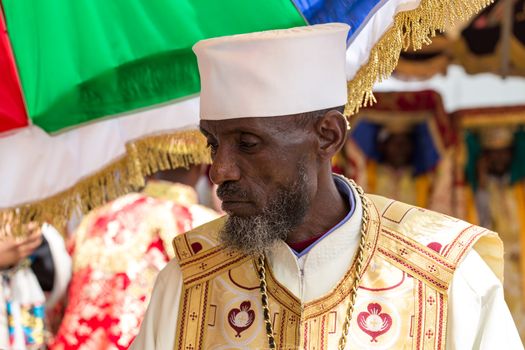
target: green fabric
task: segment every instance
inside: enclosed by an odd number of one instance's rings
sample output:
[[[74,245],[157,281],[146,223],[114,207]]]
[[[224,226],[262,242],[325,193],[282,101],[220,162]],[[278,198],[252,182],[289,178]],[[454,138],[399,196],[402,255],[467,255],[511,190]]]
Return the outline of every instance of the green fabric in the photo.
[[[520,129],[515,133],[514,140],[513,161],[511,167],[511,183],[513,184],[524,179],[525,179],[525,131],[522,129]]]
[[[8,27],[21,79],[28,111],[33,123],[50,132],[83,123],[94,119],[160,103],[197,93],[200,89],[196,59],[191,49],[192,45],[200,39],[233,34],[305,25],[304,21],[290,0],[57,0],[3,0]]]
[[[477,162],[481,154],[481,147],[478,136],[470,131],[465,131],[465,141],[467,156],[465,174],[467,182],[472,186],[475,191],[477,188]]]

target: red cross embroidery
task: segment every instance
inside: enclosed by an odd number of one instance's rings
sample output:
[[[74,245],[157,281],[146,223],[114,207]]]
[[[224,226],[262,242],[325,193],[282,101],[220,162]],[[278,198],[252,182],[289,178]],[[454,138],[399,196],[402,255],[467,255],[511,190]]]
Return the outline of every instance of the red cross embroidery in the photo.
[[[432,329],[428,329],[426,333],[425,334],[429,340],[430,339],[434,336],[433,330],[432,332]]]

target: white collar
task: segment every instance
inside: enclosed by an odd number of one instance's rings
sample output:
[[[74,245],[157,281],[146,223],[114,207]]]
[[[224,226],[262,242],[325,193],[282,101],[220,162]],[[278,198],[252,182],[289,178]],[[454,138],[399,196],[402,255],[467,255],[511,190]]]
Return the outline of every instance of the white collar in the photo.
[[[355,209],[353,215],[344,222],[337,224],[335,230],[324,236],[305,254],[298,258],[291,248],[283,241],[277,243],[273,250],[268,255],[268,261],[276,280],[284,286],[304,303],[317,299],[331,291],[344,276],[349,269],[359,243],[363,211],[361,200],[356,190],[348,181],[344,180],[351,189],[355,199]]]

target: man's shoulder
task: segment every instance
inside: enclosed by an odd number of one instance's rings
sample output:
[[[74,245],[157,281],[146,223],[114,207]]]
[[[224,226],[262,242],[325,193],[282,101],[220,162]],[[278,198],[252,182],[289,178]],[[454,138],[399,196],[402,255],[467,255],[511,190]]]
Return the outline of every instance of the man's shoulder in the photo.
[[[185,233],[176,236],[173,240],[173,246],[177,258],[180,263],[198,254],[220,246],[218,236],[220,231],[223,226],[227,216],[222,216],[197,227]]]
[[[466,229],[490,232],[489,230],[485,229],[449,215],[426,209],[377,195],[367,194],[367,196],[377,210],[382,227],[398,231],[403,234],[414,236],[418,236],[424,244],[425,237],[429,238],[434,237],[445,239],[445,237],[451,238],[456,236]]]
[[[218,237],[220,231],[228,217],[224,216],[219,218],[174,238],[173,243],[176,256],[176,261],[182,273],[185,287],[189,287],[209,280],[238,265],[250,260],[250,258],[238,252],[230,250],[220,244]]]
[[[367,195],[373,206],[377,211],[380,224],[380,243],[390,260],[402,261],[412,268],[416,261],[424,262],[424,266],[415,266],[423,270],[432,265],[432,272],[437,267],[442,267],[451,274],[464,259],[471,250],[475,250],[491,268],[499,278],[502,273],[501,265],[503,250],[501,242],[497,234],[489,230],[450,216],[376,195]]]

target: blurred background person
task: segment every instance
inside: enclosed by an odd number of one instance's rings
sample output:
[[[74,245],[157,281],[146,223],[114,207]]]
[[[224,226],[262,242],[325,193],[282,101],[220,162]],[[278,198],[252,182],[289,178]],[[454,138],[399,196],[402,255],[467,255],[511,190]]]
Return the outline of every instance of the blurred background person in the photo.
[[[188,167],[156,172],[146,179],[146,186],[141,193],[129,193],[94,210],[84,217],[73,236],[73,275],[68,294],[67,306],[61,326],[54,341],[49,345],[49,349],[127,349],[138,332],[157,274],[173,256],[172,238],[217,217],[214,211],[198,204],[199,200],[195,187],[205,173],[206,165],[196,164]],[[196,253],[202,247],[192,246]]]
[[[452,185],[452,150],[453,132],[448,116],[444,111],[440,96],[434,91],[377,93],[378,103],[372,107],[363,109],[357,116],[346,143],[341,153],[334,158],[334,170],[354,180],[369,193],[375,193],[417,206],[451,214],[452,196],[450,189]]]
[[[12,350],[41,349],[52,330],[49,324],[53,322],[53,308],[58,300],[64,295],[71,275],[71,260],[66,250],[62,236],[51,226],[47,224],[40,226],[36,223],[32,222],[22,226],[22,237],[16,237],[10,232],[4,232],[0,242],[0,273],[1,277],[0,286],[0,349]]]
[[[504,281],[505,297],[523,341],[525,337],[525,260],[523,255],[525,238],[525,107],[508,107],[506,108],[492,108],[458,111],[456,116],[464,144],[458,153],[458,164],[463,170],[463,180],[465,187],[459,202],[464,204],[463,215],[470,220],[492,230],[497,231],[504,244],[505,252],[504,259]]]

